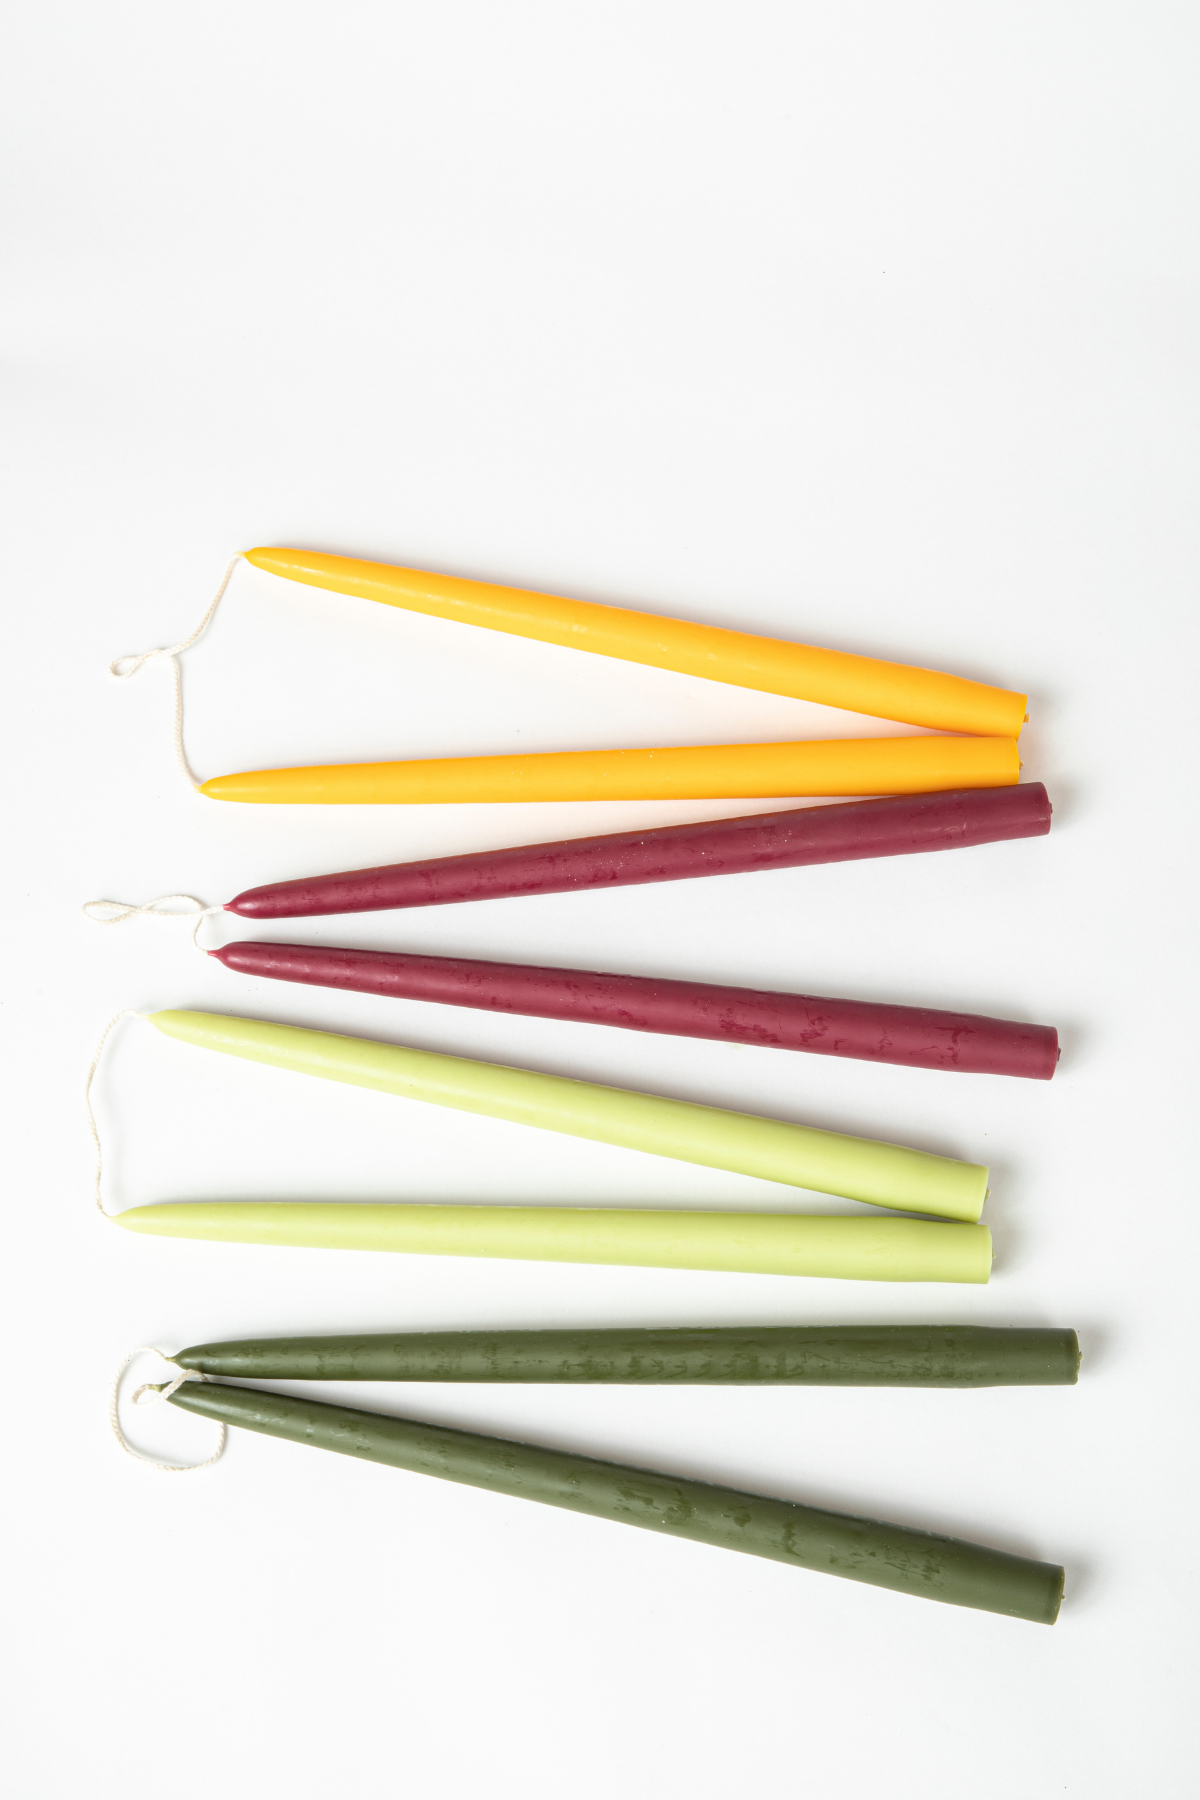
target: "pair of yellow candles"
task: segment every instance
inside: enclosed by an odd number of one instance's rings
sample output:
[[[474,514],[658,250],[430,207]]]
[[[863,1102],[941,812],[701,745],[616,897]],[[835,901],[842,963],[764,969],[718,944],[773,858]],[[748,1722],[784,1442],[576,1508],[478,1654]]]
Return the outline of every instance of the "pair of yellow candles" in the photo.
[[[291,580],[411,610],[626,660],[960,735],[532,754],[265,770],[216,777],[199,788],[208,798],[255,803],[425,803],[838,796],[925,792],[1016,784],[1020,768],[1017,740],[1027,707],[1026,696],[946,674],[608,606],[386,565],[286,548],[258,548],[245,553],[251,564]]]

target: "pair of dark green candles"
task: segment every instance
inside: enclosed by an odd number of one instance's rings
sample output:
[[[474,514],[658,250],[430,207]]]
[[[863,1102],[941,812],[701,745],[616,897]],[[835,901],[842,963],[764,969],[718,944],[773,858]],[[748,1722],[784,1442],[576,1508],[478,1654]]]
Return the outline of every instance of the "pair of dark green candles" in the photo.
[[[217,1421],[369,1460],[947,1603],[1052,1625],[1058,1614],[1065,1575],[1061,1567],[935,1534],[505,1439],[228,1384],[227,1379],[682,1385],[807,1385],[962,1388],[1074,1384],[1080,1367],[1078,1339],[1066,1329],[903,1326],[751,1327],[462,1332],[249,1340],[194,1346],[171,1359],[184,1370],[210,1379],[186,1381],[168,1396],[172,1404]]]

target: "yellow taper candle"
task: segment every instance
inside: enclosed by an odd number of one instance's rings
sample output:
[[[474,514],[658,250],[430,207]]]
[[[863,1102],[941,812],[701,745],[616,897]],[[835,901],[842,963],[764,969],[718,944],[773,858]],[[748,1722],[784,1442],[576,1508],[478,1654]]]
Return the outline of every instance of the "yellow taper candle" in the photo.
[[[389,565],[289,548],[261,547],[244,553],[251,564],[288,579],[389,605],[609,656],[938,730],[1006,737],[1019,736],[1027,705],[1024,695],[935,671],[625,609]]]
[[[209,798],[238,802],[312,804],[450,803],[883,795],[1016,785],[1021,764],[1015,738],[915,736],[911,737],[548,753],[320,766],[244,772],[211,778],[199,790]]]
[[[324,1078],[415,1099],[888,1207],[973,1222],[978,1220],[987,1192],[988,1170],[983,1166],[842,1134],[561,1077],[302,1028],[202,1012],[169,1010],[149,1015],[149,1022],[166,1035],[206,1048]]]
[[[881,1281],[987,1283],[992,1265],[991,1235],[984,1226],[903,1219],[792,1214],[458,1205],[238,1201],[151,1204],[113,1216],[128,1231],[178,1238],[287,1246],[670,1268]]]

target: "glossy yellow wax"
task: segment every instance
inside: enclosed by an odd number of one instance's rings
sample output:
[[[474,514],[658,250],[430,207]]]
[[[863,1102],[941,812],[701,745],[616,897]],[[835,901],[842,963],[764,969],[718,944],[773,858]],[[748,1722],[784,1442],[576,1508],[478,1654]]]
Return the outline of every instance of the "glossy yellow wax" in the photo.
[[[260,547],[244,553],[251,564],[289,579],[394,606],[596,653],[938,730],[1006,737],[1018,736],[1028,704],[1023,695],[936,671],[598,604],[383,564],[288,548]]]
[[[987,1283],[992,1265],[991,1233],[982,1225],[816,1215],[454,1205],[240,1201],[152,1204],[114,1215],[114,1222],[130,1231],[178,1238],[289,1246],[740,1272],[883,1281]]]
[[[274,769],[218,776],[201,785],[205,796],[228,801],[280,804],[429,804],[532,801],[841,796],[916,793],[1013,785],[1019,780],[1020,760],[1015,738],[918,736],[894,738],[549,753]]]
[[[777,1120],[520,1069],[315,1030],[217,1014],[172,1010],[149,1015],[149,1022],[166,1035],[205,1048],[309,1075],[584,1138],[896,1209],[977,1222],[987,1193],[988,1168],[925,1152]]]

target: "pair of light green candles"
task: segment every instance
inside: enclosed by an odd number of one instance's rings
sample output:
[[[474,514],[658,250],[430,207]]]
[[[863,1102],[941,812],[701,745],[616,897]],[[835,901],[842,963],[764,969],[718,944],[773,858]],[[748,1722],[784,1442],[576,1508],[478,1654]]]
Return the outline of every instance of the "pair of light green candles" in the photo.
[[[199,1012],[167,1011],[148,1016],[157,1031],[187,1044],[314,1076],[847,1198],[915,1218],[540,1207],[225,1202],[149,1204],[114,1215],[124,1229],[169,1236],[289,1245],[653,1266],[892,1281],[986,1283],[992,1263],[990,1232],[979,1222],[989,1177],[981,1165],[796,1124],[529,1071],[306,1029]],[[251,1429],[958,1604],[1052,1623],[1062,1593],[1062,1569],[937,1536],[511,1442],[213,1382],[230,1374],[277,1378],[760,1382],[973,1386],[1073,1382],[1079,1359],[1073,1333],[891,1327],[879,1330],[503,1334],[485,1346],[479,1334],[449,1334],[455,1340],[298,1340],[286,1346],[208,1346],[175,1358],[181,1374],[164,1389],[173,1404]]]
[[[646,1265],[877,1280],[986,1282],[992,1261],[990,1233],[978,1221],[987,1192],[988,1170],[980,1165],[786,1122],[541,1073],[295,1027],[193,1011],[163,1011],[148,1019],[163,1034],[192,1045],[313,1076],[844,1197],[895,1211],[937,1215],[938,1219],[605,1209],[294,1202],[171,1203],[137,1207],[115,1216],[125,1229],[164,1235],[292,1245]]]

